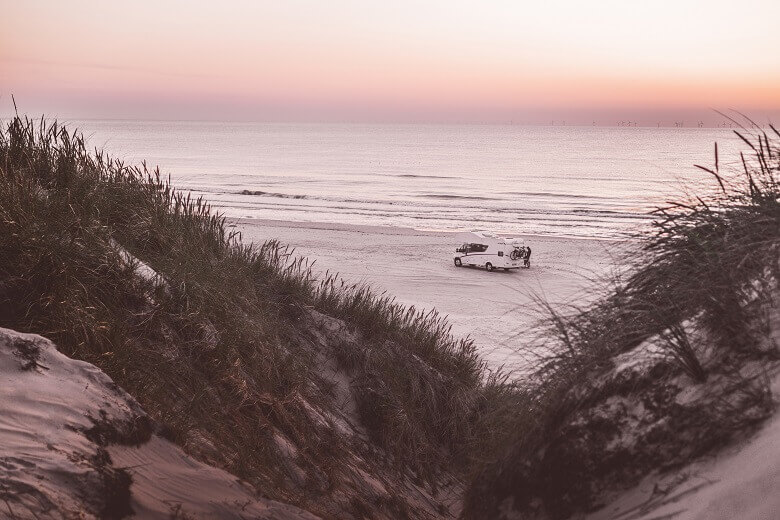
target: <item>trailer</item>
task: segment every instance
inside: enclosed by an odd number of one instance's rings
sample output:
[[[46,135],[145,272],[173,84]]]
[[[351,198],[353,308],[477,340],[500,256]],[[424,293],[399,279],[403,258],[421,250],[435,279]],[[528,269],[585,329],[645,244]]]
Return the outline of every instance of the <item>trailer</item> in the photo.
[[[523,240],[518,238],[502,237],[488,231],[475,231],[468,233],[464,233],[459,236],[461,244],[456,250],[454,256],[454,263],[456,267],[469,266],[484,267],[488,272],[498,268],[506,270],[530,266],[529,256],[530,250],[523,245]]]

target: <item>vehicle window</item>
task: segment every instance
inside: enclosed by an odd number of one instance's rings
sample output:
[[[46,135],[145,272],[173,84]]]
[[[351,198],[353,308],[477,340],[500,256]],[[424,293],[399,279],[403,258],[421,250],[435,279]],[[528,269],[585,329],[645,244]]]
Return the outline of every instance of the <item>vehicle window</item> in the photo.
[[[469,248],[471,252],[483,252],[487,250],[488,249],[488,245],[472,243]]]

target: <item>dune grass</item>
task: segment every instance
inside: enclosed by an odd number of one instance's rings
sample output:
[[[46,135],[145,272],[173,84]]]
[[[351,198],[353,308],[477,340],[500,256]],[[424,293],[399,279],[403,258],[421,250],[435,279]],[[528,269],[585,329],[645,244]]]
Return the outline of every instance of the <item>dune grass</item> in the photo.
[[[65,354],[96,364],[139,401],[173,439],[199,458],[225,468],[255,485],[263,494],[329,514],[315,502],[332,491],[347,447],[311,413],[311,406],[328,411],[337,405],[318,382],[315,352],[302,338],[310,323],[311,308],[342,321],[360,337],[360,348],[353,348],[338,360],[352,377],[360,417],[377,446],[390,455],[385,463],[434,483],[440,471],[464,473],[481,458],[472,455],[497,442],[494,429],[510,417],[504,410],[516,397],[501,377],[488,375],[471,342],[454,338],[441,316],[404,307],[366,287],[346,284],[333,275],[316,280],[307,261],[278,243],[245,244],[205,202],[174,190],[158,169],[126,165],[97,150],[89,151],[81,135],[55,122],[14,117],[0,132],[0,326],[41,334],[53,340]],[[306,482],[291,483],[272,432],[280,432],[296,446],[300,465],[311,474]]]
[[[637,237],[642,247],[627,262],[629,269],[623,280],[614,280],[610,296],[588,309],[583,309],[559,320],[563,325],[557,336],[566,346],[547,368],[557,372],[572,359],[577,370],[586,356],[597,362],[629,349],[649,337],[665,332],[669,352],[692,377],[699,380],[707,378],[700,363],[690,349],[682,323],[698,317],[721,348],[736,351],[755,348],[757,339],[751,331],[751,301],[770,298],[770,292],[780,278],[778,260],[780,248],[780,185],[780,136],[772,126],[773,137],[762,130],[747,135],[748,129],[737,132],[754,154],[749,159],[740,154],[739,167],[721,168],[716,146],[714,167],[698,167],[710,174],[713,186],[698,186],[689,194],[655,211],[656,217],[651,234]]]
[[[740,380],[739,369],[746,360],[771,363],[780,358],[780,351],[765,343],[766,320],[765,309],[774,301],[780,280],[780,132],[772,126],[767,132],[748,120],[748,126],[737,133],[751,153],[740,155],[737,162],[723,167],[716,146],[713,166],[699,166],[711,182],[703,182],[656,211],[652,231],[635,237],[639,248],[626,256],[624,270],[612,279],[603,280],[601,289],[606,296],[590,306],[564,312],[540,300],[550,317],[536,349],[547,353],[539,359],[532,379],[522,387],[533,398],[516,412],[523,416],[516,434],[504,440],[503,452],[474,480],[467,494],[465,510],[467,518],[482,518],[500,505],[494,501],[524,490],[510,490],[512,475],[522,473],[522,466],[531,462],[568,416],[585,405],[569,392],[574,388],[587,389],[589,379],[611,367],[614,356],[631,351],[644,341],[655,337],[663,355],[696,383],[706,383],[712,369],[728,372]],[[738,382],[732,387],[735,391],[758,392],[765,405],[769,389],[765,382],[756,387]],[[704,333],[708,343],[707,352],[693,346],[691,333]],[[742,426],[725,422],[719,425],[725,439],[729,431]],[[724,415],[738,421],[742,418],[736,411]]]

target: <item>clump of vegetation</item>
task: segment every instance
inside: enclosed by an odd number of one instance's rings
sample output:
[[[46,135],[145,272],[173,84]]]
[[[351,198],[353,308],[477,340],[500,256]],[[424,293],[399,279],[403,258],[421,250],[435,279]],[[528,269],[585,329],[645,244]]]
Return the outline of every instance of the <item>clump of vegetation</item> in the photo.
[[[780,358],[776,345],[767,345],[767,306],[771,306],[780,281],[780,133],[771,126],[771,135],[754,124],[736,133],[752,153],[740,155],[738,163],[723,168],[716,144],[714,166],[698,166],[712,178],[711,186],[697,186],[691,194],[658,209],[652,233],[637,236],[638,250],[628,256],[626,273],[605,283],[605,297],[590,307],[563,313],[546,304],[550,316],[548,333],[542,336],[543,349],[550,354],[541,359],[528,391],[535,396],[525,411],[524,426],[505,449],[505,453],[476,479],[466,497],[466,516],[481,518],[495,516],[502,501],[511,498],[520,509],[536,499],[541,500],[547,513],[564,518],[581,508],[594,507],[595,481],[611,478],[626,485],[653,469],[677,466],[730,440],[734,434],[766,417],[772,405],[765,374],[742,375],[739,370],[750,360],[768,367]],[[616,454],[614,460],[598,460],[606,452],[598,450],[630,432],[604,401],[610,395],[619,400],[631,396],[681,430],[675,437],[659,437],[665,426],[660,426],[645,439],[641,448]],[[649,340],[652,344],[648,373],[639,376],[607,378],[617,356],[638,356],[636,349]],[[674,401],[676,374],[684,374],[691,383],[711,390],[700,400],[713,405],[686,409]],[[625,470],[632,465],[646,472],[631,474]]]
[[[317,281],[306,262],[276,242],[245,244],[205,202],[176,191],[157,169],[126,165],[97,150],[89,152],[82,136],[54,122],[14,117],[0,132],[0,326],[41,334],[53,340],[65,354],[96,364],[124,388],[188,451],[247,480],[266,496],[294,503],[326,516],[346,514],[331,507],[332,494],[348,476],[354,448],[342,440],[329,418],[338,406],[320,377],[316,349],[306,340],[312,309],[340,320],[359,337],[359,347],[344,351],[338,362],[350,375],[361,421],[384,456],[373,453],[364,459],[434,483],[441,472],[463,474],[475,460],[469,453],[495,438],[482,432],[508,416],[493,403],[514,400],[499,378],[488,376],[470,341],[455,339],[439,315],[408,309],[364,287],[347,285],[332,277]],[[289,454],[278,448],[280,435],[293,445],[298,472],[289,472]]]

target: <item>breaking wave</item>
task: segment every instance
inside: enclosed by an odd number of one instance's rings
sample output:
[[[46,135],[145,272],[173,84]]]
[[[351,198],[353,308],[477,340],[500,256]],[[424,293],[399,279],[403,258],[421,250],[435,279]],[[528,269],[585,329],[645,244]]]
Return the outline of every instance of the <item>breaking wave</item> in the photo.
[[[309,198],[305,195],[295,194],[288,194],[269,192],[262,191],[256,190],[245,190],[235,193],[240,195],[259,196],[295,199],[305,199]]]

